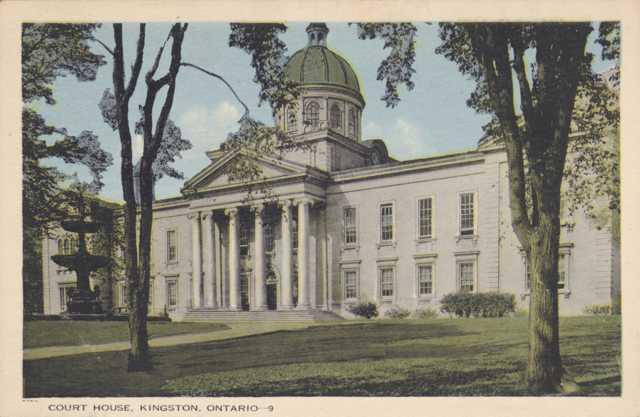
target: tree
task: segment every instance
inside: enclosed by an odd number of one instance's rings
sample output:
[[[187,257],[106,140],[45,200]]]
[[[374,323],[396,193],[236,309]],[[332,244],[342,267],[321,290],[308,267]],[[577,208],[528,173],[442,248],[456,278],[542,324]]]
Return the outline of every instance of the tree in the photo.
[[[42,236],[50,222],[64,219],[68,214],[61,195],[60,183],[67,177],[56,168],[41,165],[41,160],[53,157],[62,159],[67,163],[77,163],[88,167],[94,178],[92,188],[97,191],[102,185],[102,174],[112,162],[111,155],[100,148],[98,138],[89,130],[73,136],[66,129],[48,125],[33,105],[43,101],[48,105],[56,105],[53,93],[53,82],[59,77],[73,75],[80,81],[93,81],[99,67],[104,64],[103,56],[90,52],[89,43],[98,25],[29,24],[22,25],[22,85],[23,107],[22,116],[23,190],[23,252],[24,256],[23,269],[25,311],[34,311],[31,306],[40,304],[34,291],[38,292],[41,279],[41,266],[40,245]],[[47,137],[52,137],[54,142],[47,141]]]
[[[190,148],[190,143],[182,138],[180,131],[169,118],[177,85],[177,78],[181,67],[193,69],[223,82],[247,110],[241,120],[242,132],[249,131],[263,137],[263,125],[250,117],[248,109],[229,84],[222,76],[192,63],[182,61],[182,44],[189,25],[177,23],[172,25],[164,44],[159,48],[145,77],[146,94],[144,104],[140,106],[141,116],[135,125],[135,132],[143,135],[143,154],[139,162],[140,176],[140,201],[139,208],[134,196],[132,142],[129,108],[131,98],[137,86],[144,58],[146,28],[144,23],[140,24],[135,57],[129,80],[125,81],[123,31],[122,24],[116,23],[113,28],[115,46],[112,48],[101,42],[102,46],[113,56],[113,81],[114,93],[105,90],[100,105],[104,120],[113,129],[118,131],[121,147],[121,177],[125,208],[124,223],[125,249],[125,268],[128,284],[129,327],[131,347],[128,359],[128,371],[149,370],[152,366],[148,343],[147,324],[150,270],[151,235],[153,220],[153,182],[163,175],[182,177],[180,173],[168,166],[180,152]],[[254,29],[247,31],[246,36],[240,35],[236,42],[251,51],[261,51],[261,55],[255,56],[252,65],[260,69],[261,100],[285,100],[283,92],[289,91],[285,84],[280,63],[272,60],[278,53],[283,44],[276,37],[281,25],[253,25]],[[161,76],[156,75],[165,47],[171,39],[170,61],[167,72]],[[161,90],[164,94],[159,114],[154,118],[153,110]],[[242,143],[241,134],[235,137]]]
[[[544,393],[561,390],[563,373],[559,345],[557,274],[561,208],[561,191],[573,120],[578,135],[574,150],[582,155],[593,155],[584,143],[602,138],[606,127],[617,122],[617,113],[606,108],[600,94],[593,94],[597,86],[596,78],[590,68],[592,56],[585,51],[587,37],[592,30],[590,23],[561,23],[515,24],[492,23],[488,24],[439,24],[442,43],[436,51],[456,63],[460,71],[476,80],[478,86],[467,103],[478,111],[490,113],[494,118],[487,128],[489,132],[502,138],[507,154],[510,185],[510,204],[513,229],[526,255],[531,278],[529,333],[529,351],[526,377],[529,388],[534,392]],[[581,117],[575,117],[576,101],[581,89],[592,92],[589,97],[582,97],[587,102],[586,111]],[[527,69],[525,62],[531,55],[536,61]],[[516,95],[520,102],[521,115],[515,111]],[[599,127],[594,122],[595,118],[603,116]],[[589,121],[589,126],[578,126],[584,120]]]
[[[590,71],[591,54],[585,52],[587,37],[592,30],[590,23],[508,23],[457,24],[441,23],[439,27],[442,43],[435,51],[457,64],[460,72],[476,80],[476,87],[467,104],[477,111],[492,114],[492,120],[485,128],[486,132],[501,139],[506,149],[510,184],[510,204],[513,229],[526,255],[532,279],[529,328],[529,352],[526,379],[531,391],[540,393],[561,390],[562,372],[559,344],[557,276],[561,207],[561,187],[565,178],[583,192],[575,193],[569,211],[583,206],[592,191],[608,197],[611,209],[618,210],[619,184],[616,155],[602,145],[609,128],[618,124],[617,100],[603,85],[602,80]],[[381,38],[390,55],[380,63],[377,79],[385,82],[385,93],[382,99],[390,108],[399,103],[399,87],[413,88],[412,78],[415,55],[414,39],[417,29],[412,23],[358,23],[357,27],[359,39]],[[619,58],[619,26],[615,23],[604,22],[600,27],[599,43],[603,46],[603,58]],[[572,152],[577,154],[578,162],[567,170],[565,164],[570,144]],[[606,175],[588,175],[604,168]],[[535,61],[529,68],[525,63],[531,56]],[[519,99],[521,114],[514,108]]]

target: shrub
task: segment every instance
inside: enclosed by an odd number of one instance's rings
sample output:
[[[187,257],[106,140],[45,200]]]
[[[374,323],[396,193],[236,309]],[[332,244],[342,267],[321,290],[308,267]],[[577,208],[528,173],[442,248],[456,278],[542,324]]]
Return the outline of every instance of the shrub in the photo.
[[[430,307],[426,307],[428,308],[421,308],[414,311],[413,316],[414,318],[419,319],[433,319],[438,317],[438,312],[434,309]]]
[[[594,315],[607,315],[611,314],[611,306],[607,304],[592,304],[594,305],[589,305],[584,307],[584,310],[583,310],[585,314]]]
[[[394,306],[385,311],[384,316],[393,319],[403,319],[407,318],[410,314],[410,311],[397,306]]]
[[[502,317],[506,314],[515,311],[515,296],[512,294],[498,293],[452,293],[444,296],[441,301],[441,311],[450,315],[454,315],[458,317]]]
[[[349,311],[354,315],[363,317],[369,319],[373,318],[378,316],[378,312],[377,305],[372,302],[361,302],[349,308]]]

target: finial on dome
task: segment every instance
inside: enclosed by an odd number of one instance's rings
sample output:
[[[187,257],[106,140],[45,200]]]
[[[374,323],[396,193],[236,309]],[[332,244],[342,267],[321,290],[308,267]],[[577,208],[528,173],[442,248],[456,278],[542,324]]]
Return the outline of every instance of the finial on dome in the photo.
[[[309,46],[326,46],[326,40],[329,30],[325,23],[311,23],[307,26],[306,31],[308,34],[308,42]]]

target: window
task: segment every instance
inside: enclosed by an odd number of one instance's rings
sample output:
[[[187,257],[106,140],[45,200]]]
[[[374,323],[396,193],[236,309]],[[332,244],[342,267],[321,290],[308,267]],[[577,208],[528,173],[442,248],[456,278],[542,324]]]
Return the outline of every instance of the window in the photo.
[[[433,294],[433,269],[432,265],[418,265],[417,273],[418,277],[418,296],[427,296]]]
[[[263,230],[265,242],[265,251],[268,252],[273,252],[275,244],[274,227],[273,223],[269,222],[269,223],[264,224],[264,230]]]
[[[568,289],[568,267],[569,253],[560,253],[558,260],[558,276],[557,287],[559,290],[563,290]],[[527,261],[525,257],[525,287],[526,291],[531,291],[531,272]]]
[[[353,299],[357,298],[357,278],[355,270],[344,270],[344,295],[345,299]]]
[[[128,295],[127,288],[126,284],[122,283],[120,286],[120,295],[119,293],[120,306],[127,306],[128,302]]]
[[[563,289],[565,288],[566,278],[566,256],[565,254],[561,254],[559,255],[558,264],[558,280],[557,285],[558,289]]]
[[[291,132],[293,132],[297,130],[297,124],[296,109],[294,108],[289,108],[287,112],[287,130]]]
[[[380,269],[380,295],[384,298],[393,297],[394,293],[394,281],[393,277],[394,273],[394,269],[391,267],[384,267]]]
[[[357,230],[356,207],[345,207],[343,211],[344,235],[344,240],[345,244],[357,244]]]
[[[356,137],[356,114],[353,108],[351,108],[350,110],[349,108],[348,119],[348,135],[354,138]]]
[[[250,230],[250,223],[245,219],[240,220],[239,235],[239,242],[240,256],[245,256],[249,255]]]
[[[67,309],[67,303],[69,302],[70,296],[71,291],[76,287],[73,286],[66,285],[64,286],[60,286],[59,289],[59,296],[60,310],[62,311],[66,311]]]
[[[177,292],[178,288],[176,279],[168,279],[166,283],[167,304],[168,308],[175,308],[177,305],[177,299],[178,301]]]
[[[474,197],[474,193],[470,192],[460,193],[460,235],[473,235],[475,232],[475,224]]]
[[[381,204],[380,209],[381,241],[389,241],[393,240],[394,236],[393,211],[393,204]]]
[[[63,244],[63,240],[62,239],[58,239],[57,243],[58,251],[57,253],[60,254],[64,254],[63,250],[64,250]]]
[[[166,232],[167,252],[167,262],[169,263],[177,261],[177,247],[176,230],[170,230]]]
[[[67,255],[71,254],[71,243],[70,239],[66,238],[65,240],[64,238],[64,245],[63,252],[66,256]]]
[[[342,122],[341,111],[338,105],[334,103],[331,107],[330,112],[330,127],[336,129],[342,128]]]
[[[460,292],[464,292],[466,293],[474,291],[474,263],[468,262],[458,263],[458,274],[459,286]]]
[[[305,124],[314,128],[319,128],[319,104],[316,102],[310,102],[306,107],[306,111],[304,117]]]
[[[432,198],[425,198],[419,200],[418,205],[418,216],[419,218],[418,223],[418,228],[419,238],[428,238],[432,237],[432,216],[433,212],[432,203]]]

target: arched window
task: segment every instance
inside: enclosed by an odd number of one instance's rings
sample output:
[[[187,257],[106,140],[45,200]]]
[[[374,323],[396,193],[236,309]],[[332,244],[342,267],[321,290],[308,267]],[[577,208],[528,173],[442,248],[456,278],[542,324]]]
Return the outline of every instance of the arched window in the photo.
[[[348,135],[351,137],[356,138],[356,113],[352,107],[350,110],[349,108],[348,121]]]
[[[290,108],[287,112],[287,131],[292,132],[293,132],[297,130],[297,120],[296,113],[294,108]]]
[[[306,106],[305,117],[304,115],[305,124],[314,128],[319,128],[319,104],[316,102],[311,102]]]
[[[57,246],[58,244],[58,254],[64,254],[63,251],[63,239],[58,239]]]
[[[71,253],[71,244],[70,239],[66,238],[65,240],[64,238],[64,247],[63,252],[66,256],[67,255]]]
[[[335,128],[337,129],[342,127],[342,120],[341,113],[340,109],[338,105],[334,103],[331,107],[330,112],[330,126],[331,128]]]

